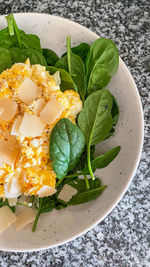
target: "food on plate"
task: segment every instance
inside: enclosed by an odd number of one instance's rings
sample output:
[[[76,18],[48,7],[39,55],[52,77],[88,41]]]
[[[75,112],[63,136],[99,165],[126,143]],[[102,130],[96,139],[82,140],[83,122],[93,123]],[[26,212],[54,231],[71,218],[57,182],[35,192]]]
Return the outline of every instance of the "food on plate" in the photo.
[[[12,14],[6,16],[8,27],[0,31],[0,216],[0,233],[13,224],[17,231],[34,221],[32,230],[35,231],[41,213],[49,212],[54,209],[59,210],[71,205],[76,205],[96,199],[104,190],[106,186],[101,184],[100,179],[95,177],[96,169],[104,168],[117,156],[120,150],[118,146],[96,157],[94,156],[95,145],[114,134],[119,116],[119,109],[116,98],[105,88],[117,70],[119,62],[119,56],[117,48],[111,40],[104,38],[99,38],[90,46],[84,42],[78,46],[71,48],[71,36],[67,37],[67,51],[60,59],[55,52],[49,49],[41,49],[39,36],[28,34],[19,29]],[[17,206],[24,206],[22,211],[17,215]]]

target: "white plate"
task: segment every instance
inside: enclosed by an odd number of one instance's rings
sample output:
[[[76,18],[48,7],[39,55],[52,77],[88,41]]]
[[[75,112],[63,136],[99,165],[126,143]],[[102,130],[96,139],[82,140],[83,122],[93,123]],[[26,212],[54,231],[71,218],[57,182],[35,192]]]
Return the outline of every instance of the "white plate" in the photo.
[[[83,234],[105,218],[117,204],[126,191],[132,180],[135,174],[140,158],[143,140],[143,115],[140,97],[133,79],[127,68],[121,59],[120,59],[118,72],[113,77],[108,87],[117,99],[120,109],[120,116],[115,136],[100,144],[97,149],[97,152],[101,153],[121,144],[121,151],[117,157],[108,167],[97,172],[97,176],[101,178],[103,183],[109,186],[101,196],[94,201],[84,204],[67,208],[68,209],[57,211],[53,211],[47,214],[43,214],[40,219],[36,233],[31,233],[31,226],[27,227],[20,232],[16,232],[13,227],[9,229],[0,236],[0,250],[11,251],[28,251],[39,250],[56,246],[63,244]],[[24,14],[16,14],[15,16],[17,23],[21,29],[28,33],[32,33],[36,34],[40,37],[43,48],[50,48],[60,55],[65,51],[66,36],[71,35],[73,45],[77,45],[84,41],[90,44],[99,37],[97,35],[86,28],[74,22],[58,17],[42,14],[26,13]],[[6,27],[6,22],[3,15],[0,18],[0,29]]]

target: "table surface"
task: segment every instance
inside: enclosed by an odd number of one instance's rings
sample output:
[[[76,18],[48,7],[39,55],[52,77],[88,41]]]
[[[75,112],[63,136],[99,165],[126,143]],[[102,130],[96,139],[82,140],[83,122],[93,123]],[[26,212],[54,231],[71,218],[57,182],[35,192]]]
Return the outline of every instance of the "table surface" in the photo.
[[[150,126],[149,122],[150,116],[150,96],[149,92],[150,84],[150,0],[124,0],[120,1],[114,0],[53,0],[20,0],[0,0],[0,14],[5,14],[19,12],[35,12],[46,13],[63,17],[77,22],[85,26],[100,35],[114,40],[119,50],[121,58],[123,59],[129,68],[135,80],[140,94],[143,106],[145,119],[145,137],[143,151],[140,163],[137,172],[131,185],[127,192],[115,209],[98,225],[86,234],[67,244],[53,249],[30,253],[18,253],[0,252],[0,267],[30,266],[33,267],[38,266],[73,267],[78,266],[97,267],[110,266],[129,267],[127,266],[140,267],[149,266],[150,258],[149,242],[150,224],[148,220],[149,196],[149,185],[150,171],[148,165],[150,157]]]

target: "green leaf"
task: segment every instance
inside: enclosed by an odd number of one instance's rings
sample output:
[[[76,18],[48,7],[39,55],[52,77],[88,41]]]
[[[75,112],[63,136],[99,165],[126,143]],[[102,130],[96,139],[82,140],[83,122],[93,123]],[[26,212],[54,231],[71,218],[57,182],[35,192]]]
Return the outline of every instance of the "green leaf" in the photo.
[[[31,48],[39,50],[41,53],[42,51],[40,43],[40,40],[38,36],[31,34],[27,34],[23,31],[18,29],[18,27],[12,14],[11,14],[6,17],[8,24],[8,28],[7,28],[0,30],[0,47],[8,48],[12,47]]]
[[[112,127],[110,131],[106,137],[105,136],[105,140],[109,138],[115,133],[115,129]]]
[[[84,104],[84,107],[80,113],[78,117],[78,124],[85,136],[87,145],[90,142],[91,145],[94,145],[100,142],[105,139],[105,138],[111,129],[112,125],[112,120],[111,111],[113,99],[111,93],[107,90],[102,89],[102,90],[92,93],[86,100]]]
[[[87,91],[88,91],[88,94],[91,94],[93,92],[101,89],[108,85],[109,81],[110,81],[111,77],[109,74],[109,73],[108,69],[104,66],[102,66],[102,64],[97,63],[93,68],[92,72],[89,79]]]
[[[46,213],[52,211],[55,207],[55,200],[54,202],[53,198],[49,197],[46,197],[42,198],[38,198],[36,199],[36,203],[35,208],[36,206],[37,212],[36,216],[33,226],[32,231],[35,232],[39,218],[42,213]]]
[[[8,28],[7,28],[0,30],[0,47],[7,48],[9,48],[13,46],[17,46],[18,44],[18,43],[17,39],[15,35],[11,36],[10,36]]]
[[[93,172],[95,172],[97,168],[98,169],[105,168],[107,166],[115,159],[120,151],[121,147],[119,146],[117,147],[116,147],[107,152],[102,155],[96,157],[95,159],[91,161],[91,164]],[[85,166],[82,173],[87,175],[88,174],[89,174],[88,166]]]
[[[105,139],[107,139],[112,136],[115,132],[115,128],[114,128],[117,124],[119,117],[119,107],[117,101],[113,95],[113,103],[111,112],[112,118],[112,120],[113,126],[108,134]]]
[[[10,206],[8,202],[8,198],[7,200],[6,198],[4,202],[3,199],[0,199],[0,208],[4,206],[8,206],[12,211],[14,214],[15,210],[15,206]]]
[[[117,101],[115,97],[113,97],[113,103],[111,113],[113,121],[113,126],[116,126],[119,118],[119,107]]]
[[[113,41],[105,38],[98,38],[93,44],[90,48],[89,52],[87,56],[86,65],[86,79],[88,86],[88,94],[89,94],[100,89],[104,87],[108,84],[110,80],[112,75],[116,72],[119,64],[119,56],[118,51]]]
[[[70,205],[76,205],[84,203],[95,199],[103,192],[106,187],[107,186],[102,186],[100,181],[97,177],[93,182],[90,178],[88,181],[89,181],[90,189],[87,189],[86,187],[85,180],[79,179],[75,179],[69,182],[66,182],[66,184],[68,184],[78,190],[76,194],[72,196],[71,200],[69,202],[65,202],[62,200],[58,198],[59,201],[65,204]],[[59,194],[58,195],[59,197]]]
[[[30,48],[26,49],[24,49],[16,47],[13,47],[8,50],[10,51],[12,58],[12,64],[19,62],[23,62],[24,63],[28,57],[30,60],[31,64],[39,64],[45,66],[46,66],[46,61],[42,53],[39,51],[35,49]]]
[[[20,34],[20,35],[22,46],[22,48],[29,48],[36,49],[40,51],[42,54],[42,47],[41,49],[40,39],[37,35],[31,34],[27,34],[23,31],[21,29]]]
[[[65,56],[61,58],[56,62],[55,67],[57,68],[66,70],[68,73],[68,67],[67,56]]]
[[[77,171],[83,171],[84,168],[87,164],[87,149],[85,146],[84,152],[83,152],[79,162],[77,164],[74,168],[71,173],[67,174],[70,175],[72,172],[73,174]],[[94,159],[95,145],[94,145],[90,147],[90,157],[92,161]]]
[[[82,100],[84,101],[85,93],[86,92],[85,89],[85,71],[84,64],[81,58],[77,55],[72,52],[71,47],[71,38],[69,37],[67,37],[67,54],[68,68],[69,72],[72,76],[72,78],[78,89],[78,91],[80,95]]]
[[[57,71],[59,71],[61,80],[60,88],[62,92],[63,91],[64,92],[66,90],[76,90],[76,88],[74,88],[74,83],[71,76],[70,75],[66,70],[57,68],[53,66],[47,66],[47,70],[51,73],[49,74],[53,74]]]
[[[15,20],[13,14],[9,14],[9,15],[5,17],[7,21],[9,34],[11,36],[16,35],[16,36],[18,43],[18,44],[21,49],[21,45],[20,32]]]
[[[52,165],[54,170],[56,174],[59,179],[64,177],[67,173],[73,169],[79,160],[83,151],[85,144],[84,136],[81,130],[68,119],[64,118],[57,122],[57,123],[53,129],[50,136],[50,157],[52,161]]]
[[[71,75],[74,82],[74,86],[75,90],[79,92],[80,95],[82,100],[84,101],[85,91],[85,69],[84,64],[82,60],[78,55],[74,54],[71,50],[70,37],[68,37],[67,40],[67,55],[64,56],[56,62],[55,67],[62,69],[65,69]]]
[[[103,66],[106,65],[109,71],[110,75],[113,75],[116,71],[118,67],[119,59],[119,55],[116,46],[112,40],[104,38],[100,38],[96,40],[90,48],[87,58],[86,64],[87,72],[87,74],[88,78],[94,66],[98,61],[99,65],[101,63]]]
[[[0,73],[8,68],[10,68],[12,65],[12,60],[11,55],[8,49],[1,47],[0,48]]]
[[[42,49],[44,57],[45,57],[46,61],[48,66],[55,66],[56,62],[60,59],[59,58],[55,52],[50,49]]]
[[[113,99],[111,93],[107,90],[102,89],[102,90],[92,93],[86,100],[83,108],[78,117],[78,124],[85,136],[87,148],[87,160],[89,172],[93,180],[95,179],[91,164],[90,155],[90,151],[91,145],[94,145],[100,142],[106,138],[112,127],[112,118],[111,113],[112,103]]]
[[[84,62],[85,62],[87,55],[89,51],[90,47],[87,43],[82,43],[79,45],[71,48],[72,52],[77,55],[80,56],[83,61]],[[66,55],[68,53],[64,53],[62,56],[62,57]]]

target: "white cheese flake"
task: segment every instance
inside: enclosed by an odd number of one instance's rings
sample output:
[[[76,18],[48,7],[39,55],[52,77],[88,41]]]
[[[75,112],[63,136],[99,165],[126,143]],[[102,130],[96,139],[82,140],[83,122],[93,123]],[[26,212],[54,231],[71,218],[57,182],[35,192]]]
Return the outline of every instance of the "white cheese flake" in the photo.
[[[56,71],[53,75],[56,85],[60,85],[61,83],[60,72],[58,71]]]
[[[38,195],[38,197],[43,197],[50,196],[56,193],[56,189],[52,188],[49,186],[44,185],[37,193]]]
[[[15,215],[8,206],[3,206],[5,207],[0,208],[0,233],[4,232],[7,228],[8,228],[16,221],[16,217]]]
[[[0,164],[5,163],[11,165],[13,165],[15,163],[17,156],[19,152],[19,147],[17,142],[15,138],[16,137],[10,136],[9,136],[8,140],[2,140],[1,138],[0,143]]]
[[[12,120],[16,113],[17,109],[17,104],[8,98],[9,97],[3,96],[5,97],[0,98],[0,119],[6,121],[8,121]]]
[[[50,125],[54,123],[59,117],[62,113],[64,109],[64,108],[63,104],[62,104],[55,99],[53,97],[45,106],[41,112],[40,115],[41,121],[42,119],[45,123]]]
[[[36,116],[39,116],[40,113],[46,103],[44,99],[37,99],[34,104],[33,111]]]
[[[10,206],[15,206],[17,202],[17,198],[8,198],[9,207]]]
[[[35,215],[33,209],[31,208],[25,207],[27,208],[23,208],[23,209],[18,215],[15,223],[14,224],[15,227],[17,231],[19,231],[25,227],[27,225],[31,223],[35,220]]]
[[[14,121],[11,132],[11,135],[20,136],[21,136],[21,132],[20,134],[19,129],[22,119],[22,116],[17,116],[15,120]]]
[[[41,96],[41,91],[34,82],[29,78],[25,78],[25,79],[21,84],[18,89],[18,95],[19,99],[23,101],[24,103],[28,105],[31,104],[36,98]]]
[[[19,197],[22,193],[22,190],[21,185],[19,181],[19,174],[15,173],[17,174],[13,173],[15,174],[13,175],[17,177],[12,177],[7,184],[6,182],[4,186],[5,197],[8,198],[15,198]]]
[[[75,195],[77,192],[77,190],[71,186],[67,184],[66,183],[60,192],[58,196],[58,198],[66,202],[70,201],[73,195]]]
[[[19,128],[19,132],[20,132],[22,136],[27,137],[34,137],[41,136],[43,130],[45,126],[44,122],[38,117],[34,115],[27,112],[25,112]]]

